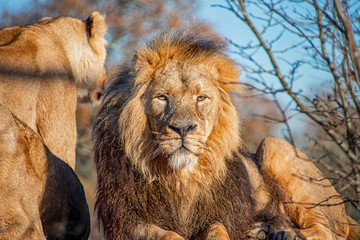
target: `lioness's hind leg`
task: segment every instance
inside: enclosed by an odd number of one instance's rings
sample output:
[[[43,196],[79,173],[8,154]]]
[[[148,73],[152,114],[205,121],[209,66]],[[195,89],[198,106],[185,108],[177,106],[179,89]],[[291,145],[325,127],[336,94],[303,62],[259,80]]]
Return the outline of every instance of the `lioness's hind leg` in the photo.
[[[285,196],[285,201],[284,205],[293,223],[300,229],[299,232],[307,239],[325,239],[329,240],[334,239],[346,239],[347,221],[345,209],[342,200],[336,190],[320,171],[304,153],[285,141],[278,138],[269,137],[264,139],[257,150],[256,157],[260,164],[261,171],[268,177],[273,180],[279,185]]]
[[[38,206],[39,200],[43,187],[42,183],[44,176],[41,174],[44,164],[37,164],[44,160],[36,154],[40,151],[36,146],[42,142],[35,142],[27,135],[27,131],[19,126],[11,113],[0,104],[0,240],[12,240],[16,239],[27,240],[38,240],[45,239],[41,223]],[[31,141],[33,148],[27,145],[25,141]]]
[[[16,239],[31,240],[41,240],[41,239],[45,240],[45,237],[43,233],[41,224],[40,217],[33,219],[28,216],[29,214],[21,210],[23,206],[17,207],[11,206],[12,208],[7,209],[10,211],[2,211],[0,208],[0,214],[4,214],[7,216],[0,216],[0,240],[12,240]]]

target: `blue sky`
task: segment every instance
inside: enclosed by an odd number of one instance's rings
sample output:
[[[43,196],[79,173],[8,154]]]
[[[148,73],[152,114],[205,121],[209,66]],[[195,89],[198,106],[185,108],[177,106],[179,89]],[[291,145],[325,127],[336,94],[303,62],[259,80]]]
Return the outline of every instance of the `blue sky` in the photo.
[[[245,46],[250,41],[256,42],[253,34],[246,25],[241,22],[234,14],[225,9],[211,6],[225,1],[213,0],[200,0],[200,7],[197,13],[197,18],[201,20],[205,21],[209,23],[214,27],[215,31],[223,36],[228,39],[236,42],[237,44]],[[318,72],[308,68],[304,73],[300,82],[302,82],[300,87],[305,88],[307,91],[312,85],[318,88],[318,85],[308,79],[326,79],[323,72]],[[300,40],[292,35],[287,35],[286,37],[282,38],[279,42],[278,46],[282,47],[287,46],[294,44]],[[303,57],[303,53],[300,49],[287,55],[287,58],[292,58],[294,59]],[[265,65],[268,65],[268,57],[260,52],[259,54],[260,61]],[[242,61],[236,55],[232,55],[232,57],[238,59],[238,61]],[[268,38],[274,38],[276,33],[273,35],[267,35]]]
[[[0,0],[0,8],[4,8],[10,11],[12,11],[16,12],[22,10],[23,8],[28,6],[31,5],[32,0]]]

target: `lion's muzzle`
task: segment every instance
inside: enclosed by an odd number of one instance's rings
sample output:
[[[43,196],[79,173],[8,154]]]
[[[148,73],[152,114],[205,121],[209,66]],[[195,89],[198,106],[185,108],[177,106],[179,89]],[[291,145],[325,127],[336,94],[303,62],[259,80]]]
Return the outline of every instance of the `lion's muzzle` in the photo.
[[[185,122],[174,122],[168,126],[171,130],[180,135],[181,139],[184,140],[185,136],[189,133],[193,131],[197,128],[197,125],[189,122],[183,123]]]

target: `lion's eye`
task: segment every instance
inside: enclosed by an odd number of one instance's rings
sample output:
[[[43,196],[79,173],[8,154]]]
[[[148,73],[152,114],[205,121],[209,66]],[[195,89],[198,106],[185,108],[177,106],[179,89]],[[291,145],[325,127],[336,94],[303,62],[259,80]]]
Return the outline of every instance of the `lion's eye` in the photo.
[[[157,95],[156,98],[162,101],[164,101],[168,98],[164,95]]]
[[[197,97],[197,101],[201,102],[199,101],[203,101],[208,97],[204,96],[199,96]]]

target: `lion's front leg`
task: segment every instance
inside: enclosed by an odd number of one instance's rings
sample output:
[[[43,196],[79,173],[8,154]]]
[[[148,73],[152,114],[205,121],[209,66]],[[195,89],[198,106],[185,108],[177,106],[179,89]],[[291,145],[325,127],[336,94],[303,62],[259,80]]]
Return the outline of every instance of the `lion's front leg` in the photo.
[[[146,224],[144,225],[139,225],[135,233],[136,240],[184,240],[184,238],[180,236],[180,235],[173,231],[168,231],[161,228],[155,225],[151,224]]]
[[[286,232],[285,230],[279,231],[271,231],[271,230],[267,224],[262,222],[259,222],[254,224],[252,228],[248,233],[246,236],[247,239],[256,240],[274,240],[272,239],[281,240],[285,240],[290,239],[286,237]],[[215,223],[215,224],[210,225],[203,233],[196,238],[196,240],[230,240],[229,234],[223,224],[219,223]]]
[[[252,228],[249,232],[246,237],[250,240],[295,240],[296,238],[293,232],[285,230],[285,229],[273,231],[267,223],[263,222],[258,222],[254,224]]]
[[[269,225],[267,223],[263,222],[258,222],[254,224],[252,228],[247,235],[247,239],[252,240],[299,240],[301,239],[293,230],[288,228],[286,229],[275,230],[271,229]]]
[[[256,240],[263,240],[267,239],[268,234],[269,235],[270,230],[269,225],[263,222],[258,222],[254,224],[252,228],[248,233],[246,237],[249,239]]]
[[[211,225],[208,228],[198,236],[197,235],[196,240],[230,240],[229,234],[223,224],[219,223],[215,223]]]

